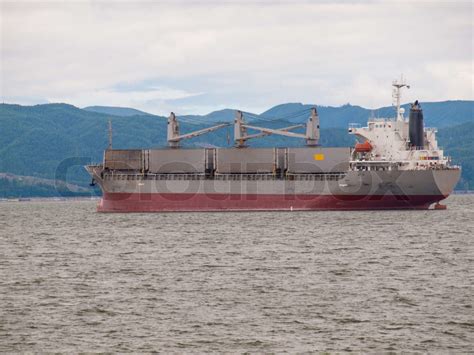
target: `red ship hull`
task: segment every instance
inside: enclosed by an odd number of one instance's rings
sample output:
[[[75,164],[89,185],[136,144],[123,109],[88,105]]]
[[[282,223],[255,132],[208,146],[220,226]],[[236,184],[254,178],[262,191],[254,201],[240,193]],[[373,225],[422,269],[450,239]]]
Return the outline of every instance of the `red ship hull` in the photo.
[[[371,195],[367,196],[355,195],[288,195],[266,194],[174,194],[154,193],[150,194],[142,193],[105,193],[97,208],[98,212],[178,212],[217,211],[263,211],[340,210],[368,210],[401,209],[428,209],[432,204],[440,201],[447,197],[442,195],[415,195],[411,196],[387,195]]]

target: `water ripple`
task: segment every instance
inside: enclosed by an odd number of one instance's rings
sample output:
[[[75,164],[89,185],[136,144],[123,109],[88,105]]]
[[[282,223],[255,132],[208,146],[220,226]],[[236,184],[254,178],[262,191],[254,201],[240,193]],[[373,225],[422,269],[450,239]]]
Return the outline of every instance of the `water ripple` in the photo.
[[[226,352],[394,352],[469,352],[474,348],[472,299],[473,279],[474,196],[452,196],[448,211],[427,211],[255,213],[96,214],[94,202],[28,202],[0,204],[0,351],[5,352]]]

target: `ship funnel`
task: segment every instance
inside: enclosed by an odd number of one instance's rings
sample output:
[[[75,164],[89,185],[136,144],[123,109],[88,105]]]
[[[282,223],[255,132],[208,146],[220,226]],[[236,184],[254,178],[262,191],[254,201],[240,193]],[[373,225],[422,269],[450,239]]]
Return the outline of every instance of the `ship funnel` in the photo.
[[[423,112],[417,99],[411,106],[410,110],[409,119],[409,135],[410,145],[414,147],[424,147],[424,133]]]

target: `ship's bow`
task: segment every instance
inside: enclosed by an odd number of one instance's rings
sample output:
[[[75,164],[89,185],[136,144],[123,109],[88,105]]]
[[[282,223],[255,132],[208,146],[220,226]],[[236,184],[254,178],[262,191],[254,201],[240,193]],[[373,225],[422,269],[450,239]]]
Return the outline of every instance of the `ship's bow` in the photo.
[[[445,198],[449,196],[453,191],[460,178],[461,174],[461,168],[451,168],[453,169],[439,170],[434,170],[433,173],[434,180],[439,190],[441,195]]]

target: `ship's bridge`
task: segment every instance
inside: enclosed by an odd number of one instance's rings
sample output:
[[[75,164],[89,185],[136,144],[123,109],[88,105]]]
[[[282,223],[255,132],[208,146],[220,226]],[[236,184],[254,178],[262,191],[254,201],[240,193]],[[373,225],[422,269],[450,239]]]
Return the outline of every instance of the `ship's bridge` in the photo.
[[[404,117],[405,110],[400,107],[400,89],[404,86],[395,82],[396,114],[396,118],[372,118],[368,120],[367,126],[363,127],[359,124],[350,124],[348,132],[356,136],[358,141],[352,155],[352,162],[358,166],[365,163],[384,162],[395,163],[401,169],[436,169],[449,167],[449,158],[445,157],[443,151],[439,149],[436,137],[437,130],[433,128],[424,128],[421,106],[417,101],[411,106],[409,120]]]
[[[376,160],[404,160],[406,157],[407,144],[408,126],[406,122],[402,121],[397,121],[389,119],[379,118],[374,119],[369,119],[367,127],[362,127],[355,125],[350,125],[349,129],[349,133],[355,135],[359,142],[369,142],[373,148],[369,155]]]

